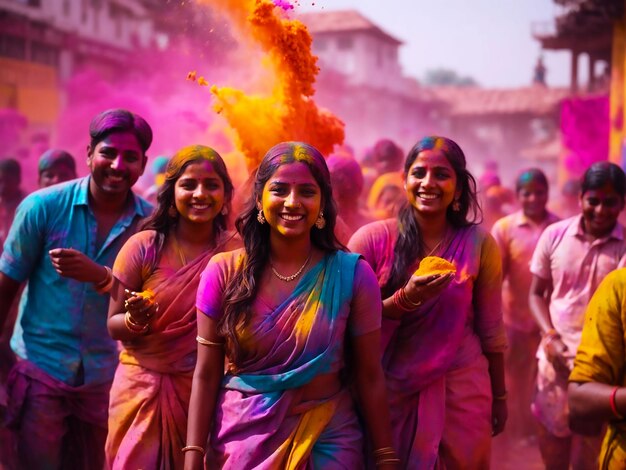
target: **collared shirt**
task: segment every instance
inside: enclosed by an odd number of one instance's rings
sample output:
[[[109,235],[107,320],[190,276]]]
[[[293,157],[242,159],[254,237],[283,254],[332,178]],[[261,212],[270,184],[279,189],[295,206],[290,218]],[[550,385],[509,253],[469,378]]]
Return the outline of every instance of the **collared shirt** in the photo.
[[[530,311],[528,299],[532,276],[530,269],[530,261],[539,238],[546,227],[558,221],[559,217],[549,211],[540,223],[536,223],[524,215],[524,211],[520,210],[497,221],[492,228],[491,232],[499,247],[502,255],[504,280],[502,294],[504,323],[509,327],[525,332],[533,332],[538,330],[537,324]]]
[[[109,296],[97,294],[92,284],[61,277],[53,268],[48,252],[55,248],[74,248],[101,265],[112,266],[121,247],[136,230],[137,223],[151,212],[151,206],[132,192],[126,209],[113,227],[102,245],[97,247],[97,221],[88,203],[90,175],[37,191],[25,198],[18,208],[0,260],[0,271],[18,282],[28,281],[28,288],[19,306],[26,358],[53,377],[70,385],[103,383],[112,379],[117,363],[117,343],[110,338],[106,327]]]
[[[624,239],[624,229],[618,222],[610,234],[605,237],[589,241],[582,227],[582,215],[578,215],[559,222],[546,228],[540,238],[531,261],[531,272],[538,277],[552,282],[553,290],[549,304],[550,317],[553,325],[568,348],[567,356],[573,359],[580,341],[586,307],[599,284],[609,272],[624,265],[626,250],[626,243]],[[543,353],[543,347],[538,350],[538,357]]]

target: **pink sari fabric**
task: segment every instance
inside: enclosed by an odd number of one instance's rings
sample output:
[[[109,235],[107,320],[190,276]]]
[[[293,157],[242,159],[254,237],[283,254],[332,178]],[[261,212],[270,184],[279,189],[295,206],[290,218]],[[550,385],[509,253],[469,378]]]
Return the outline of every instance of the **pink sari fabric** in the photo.
[[[424,303],[414,312],[408,312],[399,322],[383,318],[383,365],[386,375],[394,444],[400,458],[407,469],[433,468],[441,463],[440,445],[445,437],[444,429],[448,422],[448,395],[450,390],[459,388],[454,385],[458,375],[448,373],[467,369],[470,374],[484,375],[479,382],[488,383],[487,368],[476,368],[485,361],[483,352],[502,352],[507,346],[501,311],[501,264],[499,251],[492,237],[482,227],[470,226],[453,231],[442,244],[440,250],[434,254],[454,263],[457,268],[456,276],[441,295]],[[388,281],[394,257],[393,249],[398,235],[398,223],[395,218],[366,225],[355,233],[349,244],[351,250],[362,254],[376,272],[381,287]],[[490,418],[490,387],[480,392],[487,398],[476,401],[488,406],[480,406],[466,414],[461,413],[457,418],[471,421],[477,414],[481,416],[481,422]],[[455,445],[489,450],[491,437],[489,430]],[[418,265],[411,267],[412,272]]]
[[[151,333],[124,344],[111,391],[109,410],[109,432],[105,448],[107,467],[115,469],[159,469],[182,468],[184,457],[181,450],[186,440],[187,415],[197,348],[195,338],[197,334],[195,300],[200,275],[215,251],[226,248],[222,245],[205,253],[177,271],[160,264],[156,232],[146,231],[135,234],[122,249],[115,264],[114,273],[125,284],[139,271],[143,279],[142,290],[151,289],[159,306],[159,312],[151,324]]]

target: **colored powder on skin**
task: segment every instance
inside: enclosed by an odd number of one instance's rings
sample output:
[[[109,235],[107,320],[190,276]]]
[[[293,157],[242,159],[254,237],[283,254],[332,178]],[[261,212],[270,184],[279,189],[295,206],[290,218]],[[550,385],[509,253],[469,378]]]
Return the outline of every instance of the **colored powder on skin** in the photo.
[[[211,91],[216,99],[214,110],[222,115],[236,134],[236,144],[245,156],[248,170],[255,168],[267,150],[281,141],[304,141],[316,147],[324,155],[330,154],[335,144],[342,144],[344,137],[344,125],[342,121],[327,111],[319,109],[313,99],[315,78],[318,72],[317,59],[311,52],[311,37],[306,28],[301,22],[282,18],[276,14],[281,12],[271,0],[200,0],[225,11],[237,30],[260,47],[264,55],[264,61],[269,67],[275,79],[271,92],[248,94],[236,88],[212,86]]]

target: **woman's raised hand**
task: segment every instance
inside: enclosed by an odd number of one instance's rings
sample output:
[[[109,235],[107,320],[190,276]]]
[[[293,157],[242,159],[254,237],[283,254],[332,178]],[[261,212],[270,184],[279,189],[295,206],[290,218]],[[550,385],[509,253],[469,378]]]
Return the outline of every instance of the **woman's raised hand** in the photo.
[[[414,274],[409,280],[404,288],[406,295],[411,302],[416,303],[422,303],[438,296],[448,285],[454,277],[456,273],[446,273],[444,274],[416,275]]]
[[[141,324],[147,324],[158,311],[158,303],[155,301],[154,294],[149,290],[141,292],[136,292],[125,289],[125,293],[126,299],[124,305],[127,310],[134,321]]]

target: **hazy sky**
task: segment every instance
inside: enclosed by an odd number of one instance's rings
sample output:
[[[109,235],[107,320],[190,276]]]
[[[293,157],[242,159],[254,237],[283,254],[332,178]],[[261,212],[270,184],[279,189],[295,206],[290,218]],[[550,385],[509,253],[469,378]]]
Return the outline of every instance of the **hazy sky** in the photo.
[[[422,80],[427,70],[437,68],[448,68],[472,77],[485,87],[508,87],[523,86],[530,83],[533,67],[541,50],[539,42],[533,38],[531,23],[553,23],[555,16],[562,11],[552,0],[300,0],[299,11],[325,11],[347,9],[356,9],[387,32],[406,43],[400,48],[400,59],[405,74]],[[571,56],[569,52],[545,51],[544,56],[548,84],[554,86],[568,86]],[[578,63],[582,81],[586,81],[586,56]]]

